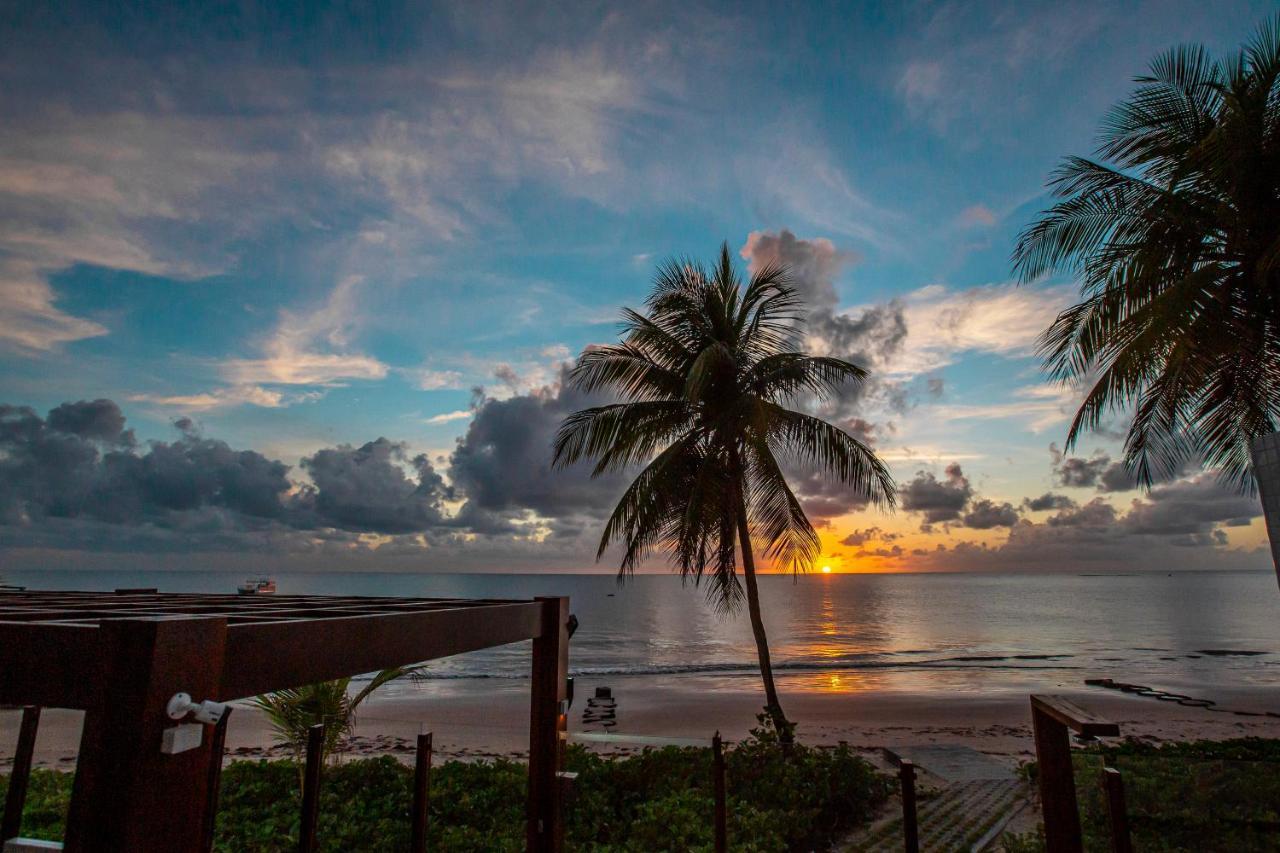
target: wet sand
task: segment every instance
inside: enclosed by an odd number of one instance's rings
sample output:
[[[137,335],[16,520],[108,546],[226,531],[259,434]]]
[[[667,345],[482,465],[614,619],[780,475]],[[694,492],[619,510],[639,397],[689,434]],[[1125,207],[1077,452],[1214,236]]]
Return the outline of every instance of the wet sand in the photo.
[[[798,723],[800,738],[814,745],[833,745],[841,741],[866,749],[909,744],[958,743],[1015,760],[1032,757],[1028,690],[973,690],[944,694],[896,689],[848,689],[836,684],[819,691],[814,683],[789,683],[784,679],[779,685],[787,713]],[[390,754],[408,757],[418,731],[431,731],[441,759],[523,758],[528,736],[528,682],[469,679],[394,686],[363,705],[351,751],[359,755]],[[694,676],[629,676],[600,681],[579,678],[569,720],[570,732],[583,732],[582,713],[596,686],[610,686],[617,703],[615,734],[707,739],[718,729],[730,742],[747,736],[762,702],[754,679],[711,679]],[[1156,742],[1253,736],[1280,738],[1280,717],[1241,716],[1064,683],[1056,689],[1037,690],[1066,696],[1120,725],[1122,734]],[[43,713],[35,758],[40,766],[73,768],[82,714],[50,708]],[[232,714],[227,737],[228,759],[283,755],[263,715],[241,702]],[[1280,712],[1279,686],[1183,691],[1241,710]],[[17,711],[0,711],[0,770],[10,766],[20,716]],[[623,754],[643,748],[636,744],[618,743],[592,746],[603,751]]]

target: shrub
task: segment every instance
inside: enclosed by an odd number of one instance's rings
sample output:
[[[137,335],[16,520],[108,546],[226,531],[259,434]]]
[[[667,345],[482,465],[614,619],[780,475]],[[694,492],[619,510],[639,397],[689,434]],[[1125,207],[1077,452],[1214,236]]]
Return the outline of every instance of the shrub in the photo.
[[[765,852],[822,849],[869,818],[886,797],[891,783],[846,748],[826,750],[794,745],[786,759],[766,733],[727,751],[729,836],[733,850]],[[627,758],[607,759],[573,746],[567,751],[566,767],[579,773],[576,798],[566,809],[566,846],[570,849],[625,853],[664,850],[711,850],[713,843],[713,786],[710,749],[676,748],[651,749]],[[525,764],[501,760],[471,763],[445,762],[432,770],[429,846],[436,851],[518,851],[524,849]],[[413,771],[389,756],[351,761],[325,769],[318,832],[322,849],[330,851],[393,851],[407,847]],[[218,851],[269,851],[294,849],[299,829],[299,767],[294,761],[233,761],[223,772],[215,846]],[[24,816],[23,835],[57,840],[62,836],[72,774],[38,769],[33,774]]]

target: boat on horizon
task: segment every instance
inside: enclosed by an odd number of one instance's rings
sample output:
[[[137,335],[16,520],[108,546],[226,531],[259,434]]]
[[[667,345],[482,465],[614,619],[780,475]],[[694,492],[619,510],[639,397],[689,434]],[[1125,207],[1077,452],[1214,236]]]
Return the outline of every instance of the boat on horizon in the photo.
[[[242,583],[237,586],[237,592],[241,595],[265,595],[274,594],[277,588],[274,580],[266,577],[261,577],[256,579],[251,578]]]

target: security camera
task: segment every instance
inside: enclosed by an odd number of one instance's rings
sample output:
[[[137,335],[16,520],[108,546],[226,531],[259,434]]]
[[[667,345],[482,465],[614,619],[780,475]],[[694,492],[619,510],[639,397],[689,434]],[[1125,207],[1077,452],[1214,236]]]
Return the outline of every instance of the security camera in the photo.
[[[169,700],[166,710],[169,717],[174,720],[180,720],[191,714],[196,721],[208,724],[217,724],[228,711],[228,704],[207,700],[197,703],[193,701],[190,695],[184,692],[178,692]]]

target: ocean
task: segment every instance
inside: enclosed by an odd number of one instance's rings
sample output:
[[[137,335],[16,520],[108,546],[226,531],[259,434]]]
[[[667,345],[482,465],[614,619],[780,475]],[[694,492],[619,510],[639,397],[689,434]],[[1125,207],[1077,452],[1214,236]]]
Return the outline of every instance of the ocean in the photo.
[[[1280,593],[1274,573],[1260,571],[1109,574],[916,574],[765,576],[760,581],[775,670],[788,690],[842,691],[875,690],[949,694],[1048,689],[1104,677],[1189,693],[1280,685]],[[595,682],[639,676],[697,679],[706,685],[757,678],[754,647],[745,611],[726,617],[707,604],[701,591],[669,575],[639,575],[622,585],[605,575],[318,573],[276,575],[280,593],[511,598],[567,594],[581,625],[571,642],[571,672]],[[233,592],[242,575],[226,573],[7,572],[7,582],[48,589],[107,589],[150,585],[171,592]],[[456,679],[519,679],[527,676],[528,649],[517,645],[437,661],[423,681],[397,683],[394,691],[434,690]]]

